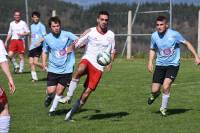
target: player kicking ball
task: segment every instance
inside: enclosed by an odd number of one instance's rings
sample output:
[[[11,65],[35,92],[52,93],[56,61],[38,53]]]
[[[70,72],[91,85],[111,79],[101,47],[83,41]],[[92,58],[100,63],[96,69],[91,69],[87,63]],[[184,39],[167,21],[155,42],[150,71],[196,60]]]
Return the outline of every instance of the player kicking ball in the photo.
[[[83,75],[87,75],[84,86],[84,90],[81,95],[80,97],[75,103],[72,108],[66,115],[65,120],[70,121],[72,121],[72,118],[75,112],[81,108],[86,102],[89,96],[96,88],[101,78],[104,68],[104,66],[99,65],[97,62],[97,57],[98,53],[106,52],[110,54],[111,54],[112,60],[114,59],[115,51],[115,44],[114,33],[110,30],[106,29],[108,28],[109,14],[107,11],[100,11],[97,17],[97,26],[89,29],[85,31],[74,45],[73,45],[75,48],[84,46],[84,44],[86,48],[85,53],[82,58],[75,73],[73,75],[68,91],[67,96],[63,99],[60,101],[63,102],[71,101],[71,99],[75,90],[77,87],[79,80]],[[112,66],[111,62],[108,66],[107,64],[107,68],[110,72]]]
[[[157,31],[152,34],[151,38],[151,42],[149,54],[149,59],[147,69],[148,67],[149,72],[153,72],[153,61],[156,55],[156,64],[153,76],[151,92],[151,96],[148,99],[148,104],[151,105],[160,94],[161,87],[161,85],[163,89],[162,92],[162,101],[161,105],[160,110],[162,116],[166,116],[167,114],[167,110],[170,94],[170,92],[171,86],[175,79],[178,73],[180,64],[180,44],[184,44],[193,55],[195,57],[195,61],[197,65],[200,64],[200,59],[191,43],[184,39],[180,33],[174,30],[168,28],[167,18],[164,16],[158,16],[156,20],[156,27]]]

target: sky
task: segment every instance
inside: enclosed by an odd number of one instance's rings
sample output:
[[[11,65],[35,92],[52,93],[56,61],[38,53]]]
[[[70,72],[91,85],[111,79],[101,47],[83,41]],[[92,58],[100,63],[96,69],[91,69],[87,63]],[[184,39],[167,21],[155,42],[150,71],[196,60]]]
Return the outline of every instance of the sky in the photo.
[[[126,3],[130,4],[134,2],[135,2],[135,3],[139,1],[137,0],[62,0],[64,1],[78,4],[84,7],[87,7],[91,5],[97,4],[103,2],[118,3]],[[172,0],[172,2],[177,4],[180,3],[195,4],[200,5],[200,0]],[[164,2],[169,2],[169,0],[141,0],[144,2],[148,2],[146,1],[151,2],[155,2],[159,3]]]

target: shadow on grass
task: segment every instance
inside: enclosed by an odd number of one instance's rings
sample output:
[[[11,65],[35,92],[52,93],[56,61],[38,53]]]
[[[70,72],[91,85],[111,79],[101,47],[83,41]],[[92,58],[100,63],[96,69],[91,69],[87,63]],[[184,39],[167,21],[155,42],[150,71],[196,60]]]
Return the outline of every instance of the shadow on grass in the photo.
[[[172,115],[184,113],[189,111],[193,109],[185,109],[179,108],[181,109],[168,109],[167,111],[168,115]],[[158,112],[154,112],[156,113],[160,113],[160,111],[156,111]]]
[[[56,115],[66,115],[66,113],[67,113],[71,110],[69,109],[61,109],[63,110],[58,110],[56,111]],[[93,112],[97,113],[101,112],[101,110],[95,109],[82,109],[80,110],[75,114],[77,114],[82,112],[91,111],[95,111]]]
[[[109,119],[113,119],[114,120],[115,118],[115,121],[120,120],[118,119],[128,115],[130,114],[126,112],[113,112],[111,113],[97,114],[89,116],[86,116],[82,118],[86,118],[90,120],[94,120]]]

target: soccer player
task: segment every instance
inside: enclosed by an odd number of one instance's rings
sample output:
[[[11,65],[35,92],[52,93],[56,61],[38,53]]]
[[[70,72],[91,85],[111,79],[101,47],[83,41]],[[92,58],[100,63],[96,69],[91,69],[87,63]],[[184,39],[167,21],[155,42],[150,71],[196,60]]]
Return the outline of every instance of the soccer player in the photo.
[[[25,36],[29,35],[30,32],[28,27],[26,23],[22,20],[21,19],[21,15],[20,11],[16,10],[15,12],[14,10],[14,21],[11,22],[9,28],[8,34],[5,41],[5,45],[7,46],[9,39],[10,41],[10,43],[8,49],[8,56],[11,60],[14,66],[14,71],[17,72],[22,73],[24,68],[24,62],[25,44]],[[20,61],[19,65],[18,65],[13,57],[16,54],[14,53],[18,53],[19,55]],[[19,68],[19,72],[18,70]]]
[[[36,11],[32,12],[32,18],[33,24],[31,26],[31,42],[29,48],[29,62],[31,69],[31,74],[33,83],[34,82],[38,80],[37,74],[35,68],[35,66],[37,66],[41,68],[42,68],[42,64],[38,62],[38,60],[42,52],[42,43],[44,39],[44,37],[46,34],[46,29],[44,25],[40,22],[40,13]]]
[[[80,97],[75,103],[72,108],[66,115],[65,120],[70,121],[72,120],[72,117],[77,110],[81,108],[86,102],[86,101],[91,93],[95,90],[101,78],[104,68],[104,67],[98,64],[96,59],[98,54],[98,53],[105,52],[111,54],[112,60],[114,60],[115,50],[115,44],[114,33],[110,30],[108,30],[109,13],[106,11],[100,11],[97,17],[97,26],[89,29],[85,31],[73,46],[76,48],[79,47],[79,48],[84,46],[85,44],[85,53],[82,58],[75,73],[74,72],[72,80],[70,83],[69,89],[66,97],[59,101],[64,103],[70,101],[76,88],[80,78],[81,77],[86,74],[87,76],[84,86],[85,89]],[[112,63],[111,63],[105,67],[110,71],[112,67]]]
[[[154,101],[160,94],[161,85],[163,88],[162,99],[162,103],[160,109],[161,115],[166,116],[167,114],[168,101],[170,96],[170,93],[171,85],[174,81],[177,75],[179,69],[180,63],[180,45],[183,44],[187,47],[190,52],[194,55],[196,64],[200,64],[200,59],[195,50],[191,44],[191,43],[184,39],[180,33],[174,30],[168,28],[168,24],[167,19],[165,16],[158,16],[156,20],[156,27],[157,31],[152,34],[151,39],[151,44],[149,54],[148,68],[149,72],[153,72],[153,61],[156,55],[156,64],[153,76],[151,92],[151,96],[148,99],[148,104],[151,105]]]
[[[10,122],[10,115],[8,106],[8,102],[5,91],[4,90],[1,86],[0,89],[0,133],[7,133],[9,132]],[[9,67],[6,56],[7,54],[6,49],[5,51],[5,47],[2,40],[0,40],[0,64],[2,69],[6,76],[8,80],[8,84],[10,89],[11,94],[13,94],[15,91],[15,87],[12,76],[10,72]]]
[[[51,17],[48,23],[51,30],[51,32],[44,37],[44,43],[42,55],[42,60],[43,68],[47,67],[46,66],[46,62],[47,58],[48,55],[48,67],[47,72],[48,70],[47,81],[47,96],[44,104],[47,107],[52,103],[51,107],[49,111],[49,116],[51,116],[55,115],[55,111],[63,92],[65,88],[70,83],[74,66],[75,60],[74,52],[67,53],[66,49],[71,45],[73,41],[79,38],[70,32],[65,31],[61,30],[61,22],[59,18],[57,17]]]

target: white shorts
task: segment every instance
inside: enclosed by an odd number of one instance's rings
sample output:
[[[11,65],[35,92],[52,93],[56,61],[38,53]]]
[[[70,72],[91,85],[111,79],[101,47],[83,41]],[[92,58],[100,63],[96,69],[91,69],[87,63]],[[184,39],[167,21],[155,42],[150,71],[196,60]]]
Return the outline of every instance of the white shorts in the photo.
[[[7,61],[7,59],[6,55],[1,55],[0,58],[0,63]]]

